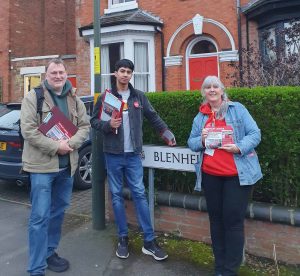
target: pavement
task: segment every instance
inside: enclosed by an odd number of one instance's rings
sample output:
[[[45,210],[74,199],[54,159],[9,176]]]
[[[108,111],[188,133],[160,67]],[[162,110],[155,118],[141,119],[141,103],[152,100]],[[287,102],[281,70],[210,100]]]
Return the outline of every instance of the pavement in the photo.
[[[191,263],[172,258],[172,253],[169,251],[169,259],[160,262],[156,261],[150,256],[145,255],[140,251],[130,251],[130,255],[128,259],[119,259],[115,254],[115,250],[117,242],[116,230],[114,224],[108,224],[104,230],[97,231],[93,229],[91,215],[91,196],[92,190],[86,191],[74,191],[71,206],[66,215],[63,228],[63,236],[59,246],[58,253],[69,260],[71,265],[69,270],[58,275],[65,276],[130,276],[152,276],[157,275],[162,276],[167,275],[194,276],[205,276],[212,275],[211,272],[204,269]],[[15,189],[11,187],[4,188],[6,184],[0,183],[0,254],[0,276],[23,276],[28,275],[26,271],[28,256],[27,233],[27,224],[30,211],[30,206],[26,190],[22,189],[14,195],[14,190],[7,196],[8,190]],[[46,276],[53,276],[58,274],[46,269]]]

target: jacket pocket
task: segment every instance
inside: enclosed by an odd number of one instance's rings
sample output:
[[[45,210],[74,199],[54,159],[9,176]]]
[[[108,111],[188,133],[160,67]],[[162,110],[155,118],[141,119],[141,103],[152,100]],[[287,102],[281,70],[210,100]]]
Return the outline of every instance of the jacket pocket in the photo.
[[[28,154],[23,154],[23,161],[29,163],[34,166],[41,166],[41,164],[45,165],[47,168],[47,166],[51,161],[51,156],[45,154],[41,151],[32,146],[27,143],[25,143],[24,148],[25,146],[24,151]]]
[[[237,120],[227,121],[226,124],[232,127],[234,132],[234,139],[236,143],[240,141],[245,135],[245,133],[243,123],[241,119],[235,119]]]
[[[255,151],[253,151],[251,152],[245,156],[244,157],[244,161],[246,166],[247,172],[251,177],[251,180],[253,180],[257,178],[257,176],[261,174],[261,170],[259,162],[258,157]]]

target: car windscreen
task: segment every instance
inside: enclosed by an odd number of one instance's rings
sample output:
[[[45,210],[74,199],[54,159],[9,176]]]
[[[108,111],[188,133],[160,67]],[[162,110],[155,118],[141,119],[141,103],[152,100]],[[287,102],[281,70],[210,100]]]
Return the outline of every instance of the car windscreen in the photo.
[[[14,110],[7,108],[3,108],[3,106],[0,110],[0,129],[13,130],[19,130],[20,111],[21,110]]]

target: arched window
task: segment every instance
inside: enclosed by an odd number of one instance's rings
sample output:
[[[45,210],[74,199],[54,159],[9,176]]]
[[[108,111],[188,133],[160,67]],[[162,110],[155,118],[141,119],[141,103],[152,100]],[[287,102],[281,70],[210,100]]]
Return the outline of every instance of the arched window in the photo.
[[[199,54],[210,53],[217,52],[215,45],[211,42],[206,40],[202,40],[198,42],[192,47],[191,54]]]

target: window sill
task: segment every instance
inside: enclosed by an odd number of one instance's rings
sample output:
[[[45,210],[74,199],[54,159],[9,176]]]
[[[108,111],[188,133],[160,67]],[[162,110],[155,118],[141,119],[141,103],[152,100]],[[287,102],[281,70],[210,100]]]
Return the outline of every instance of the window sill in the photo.
[[[138,8],[138,4],[135,2],[126,2],[128,3],[116,4],[112,6],[107,9],[104,9],[104,14],[108,14],[118,12],[134,9]]]

